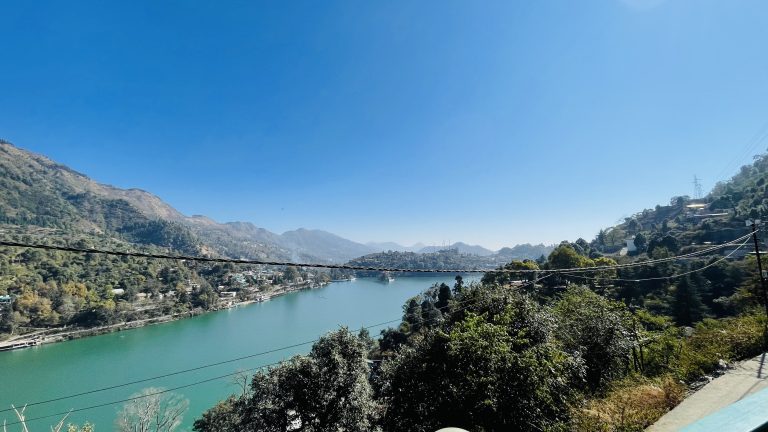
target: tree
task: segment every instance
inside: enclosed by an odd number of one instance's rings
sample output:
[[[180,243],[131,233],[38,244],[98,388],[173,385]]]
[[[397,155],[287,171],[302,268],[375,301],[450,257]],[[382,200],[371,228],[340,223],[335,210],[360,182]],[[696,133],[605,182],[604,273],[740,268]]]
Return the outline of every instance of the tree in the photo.
[[[171,432],[180,426],[184,415],[190,402],[177,394],[168,392],[163,393],[164,389],[158,388],[147,388],[129,397],[132,399],[124,405],[115,422],[116,430],[123,432]]]
[[[598,270],[590,273],[590,277],[593,278],[589,284],[593,287],[598,287],[611,283],[611,279],[615,279],[617,276],[617,271],[614,269],[609,269]],[[587,266],[602,267],[612,267],[617,265],[617,263],[614,259],[602,256],[589,261]]]
[[[647,249],[647,253],[651,256],[656,248],[662,247],[675,254],[679,249],[679,243],[676,238],[668,234],[664,235],[657,234],[652,237],[648,243]]]
[[[191,297],[191,304],[195,307],[200,307],[207,310],[215,307],[218,303],[218,297],[217,293],[213,289],[213,288],[206,284],[204,284],[199,288],[193,291]]]
[[[446,311],[450,301],[453,297],[450,287],[446,283],[441,283],[439,287],[437,303],[436,301],[435,306],[441,311]]]
[[[574,395],[573,379],[579,375],[578,364],[551,342],[546,330],[543,338],[534,337],[540,329],[529,327],[547,325],[548,320],[535,303],[517,297],[515,306],[507,305],[499,315],[469,313],[451,329],[433,329],[415,338],[412,346],[404,346],[397,355],[382,366],[382,395],[386,408],[383,424],[383,430],[429,432],[448,426],[462,427],[469,430],[502,431],[534,431],[552,429],[564,423],[568,416],[568,405]]]
[[[14,305],[14,310],[29,318],[32,324],[36,325],[57,324],[59,315],[52,310],[52,303],[50,299],[41,296],[29,289],[25,289],[15,300]]]
[[[570,287],[555,305],[554,310],[557,321],[557,333],[567,350],[576,354],[583,359],[586,370],[586,382],[589,389],[593,391],[601,389],[610,381],[623,373],[626,369],[632,344],[631,335],[631,321],[628,312],[623,304],[603,298],[585,287]]]
[[[457,294],[461,293],[464,287],[464,283],[463,278],[460,274],[455,277],[455,283],[453,289],[453,294]]]
[[[421,311],[421,307],[418,302],[418,297],[412,297],[404,306],[404,311],[403,322],[408,325],[408,331],[418,331],[421,327],[423,323],[423,320]]]
[[[606,239],[605,240],[606,246],[613,247],[617,247],[623,245],[625,241],[627,235],[625,231],[617,227],[614,227],[608,231],[605,235]]]
[[[605,246],[606,244],[606,234],[604,230],[602,229],[601,228],[597,235],[596,240],[597,246],[601,248]]]
[[[244,401],[245,397],[236,398],[235,396],[231,396],[225,400],[220,402],[202,414],[201,418],[194,421],[193,430],[198,431],[222,431],[235,431],[239,430],[242,421],[241,417],[240,406]]]
[[[634,243],[638,253],[640,253],[644,252],[647,245],[647,240],[646,236],[642,233],[637,233],[634,238]]]
[[[432,327],[439,323],[439,321],[442,316],[441,311],[437,308],[435,303],[432,299],[428,298],[424,298],[421,304],[421,308],[423,324],[427,327]]]
[[[678,196],[671,198],[670,203],[671,206],[678,207],[682,207],[686,202],[690,200],[690,196],[684,195],[686,196]]]
[[[666,234],[670,232],[670,229],[668,225],[668,222],[665,218],[662,222],[661,227],[661,232],[662,234]]]
[[[672,302],[670,306],[672,315],[675,321],[679,325],[689,326],[705,317],[706,308],[702,301],[700,292],[702,283],[698,278],[688,275],[680,280],[674,288]]]
[[[366,360],[367,348],[366,343],[346,329],[346,327],[322,337],[314,344],[308,356],[297,356],[265,372],[258,373],[252,378],[250,394],[236,399],[231,399],[204,414],[203,418],[195,422],[195,431],[248,430],[270,432],[284,432],[288,430],[299,430],[309,432],[334,431],[375,431],[377,407],[373,399],[373,391],[368,380],[369,370]],[[220,429],[223,424],[229,429]],[[235,423],[237,427],[228,427]]]
[[[382,353],[393,352],[408,341],[408,334],[400,329],[387,328],[381,331],[381,337],[379,340],[379,348]]]
[[[0,332],[11,334],[15,332],[18,324],[11,304],[0,304]]]
[[[588,264],[588,258],[578,254],[570,244],[564,243],[554,249],[548,258],[548,262],[551,269],[560,269],[584,267]]]
[[[587,255],[591,249],[589,244],[585,239],[581,238],[579,238],[573,243],[581,249],[581,253]]]
[[[300,276],[299,271],[294,267],[290,266],[285,268],[283,275],[284,280],[288,282],[292,282],[296,281],[299,276]]]
[[[522,261],[514,260],[503,266],[502,269],[507,271],[495,271],[487,272],[483,275],[482,282],[485,284],[492,284],[507,285],[514,281],[521,279],[533,280],[537,277],[535,271],[540,269],[539,265],[536,261],[526,260]],[[519,273],[513,272],[513,270],[523,270]]]

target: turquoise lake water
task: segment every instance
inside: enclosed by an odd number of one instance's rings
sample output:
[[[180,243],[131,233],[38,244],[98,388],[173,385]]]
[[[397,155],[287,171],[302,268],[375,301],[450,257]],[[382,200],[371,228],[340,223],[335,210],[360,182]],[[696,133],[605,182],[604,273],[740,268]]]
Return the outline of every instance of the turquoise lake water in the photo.
[[[208,314],[174,322],[15,351],[0,353],[0,409],[10,408],[12,403],[17,405],[60,397],[239,357],[312,340],[325,333],[345,326],[354,329],[402,317],[402,304],[410,297],[437,283],[444,282],[452,286],[454,275],[402,277],[389,283],[367,278],[335,283],[319,289],[288,294],[266,302]],[[308,344],[270,354],[153,381],[29,407],[25,413],[29,419],[124,399],[147,387],[171,388],[275,362],[294,355],[308,352],[312,345]],[[238,389],[231,379],[222,379],[175,391],[189,400],[189,409],[184,419],[184,430],[190,430],[192,422],[205,410]],[[73,413],[68,420],[77,423],[88,421],[95,424],[97,432],[112,431],[115,417],[122,405],[118,404]],[[33,431],[49,430],[62,416],[29,422]],[[7,419],[9,423],[17,420],[11,411],[0,412],[0,421]],[[378,335],[383,326],[369,330],[373,336]],[[21,429],[17,426],[9,426],[9,432]],[[467,283],[476,278],[464,276]]]

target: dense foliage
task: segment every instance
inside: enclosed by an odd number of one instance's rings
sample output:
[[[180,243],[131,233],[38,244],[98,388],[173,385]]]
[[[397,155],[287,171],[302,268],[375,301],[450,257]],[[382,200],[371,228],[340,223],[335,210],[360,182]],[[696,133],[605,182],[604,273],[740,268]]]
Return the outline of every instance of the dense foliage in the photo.
[[[233,397],[217,406],[195,422],[195,430],[247,430],[271,432],[281,432],[298,429],[310,432],[332,431],[373,431],[378,409],[373,397],[373,389],[369,379],[369,371],[365,358],[369,342],[343,329],[326,336],[314,345],[309,355],[295,357],[279,366],[254,376],[249,389],[238,398]]]
[[[183,263],[128,257],[118,257],[95,254],[79,255],[63,252],[32,249],[0,248],[0,295],[11,295],[14,302],[0,305],[0,333],[14,333],[19,326],[46,327],[69,325],[88,327],[186,311],[197,308],[208,309],[214,307],[219,298],[210,285],[219,282],[226,270],[213,266],[197,268]],[[72,245],[89,248],[95,244],[109,246],[116,249],[125,248],[126,243],[112,242],[102,238],[73,240]],[[140,294],[158,300],[138,309],[133,303]],[[31,241],[26,235],[13,237],[22,241]]]
[[[721,363],[756,355],[762,347],[763,316],[748,313],[738,318],[702,321],[690,332],[646,311],[632,311],[623,303],[610,300],[583,286],[571,286],[559,295],[544,300],[521,291],[493,284],[465,286],[459,277],[453,289],[443,284],[431,288],[403,304],[403,320],[398,327],[385,330],[375,345],[366,334],[355,336],[344,328],[321,338],[307,357],[299,356],[254,376],[248,393],[227,399],[204,414],[195,424],[196,431],[246,430],[433,431],[450,425],[476,431],[603,430],[642,430],[681,400],[684,391],[679,380],[693,381],[718,368]]]
[[[445,284],[433,287],[404,303],[402,324],[383,331],[377,344],[367,352],[357,351],[355,359],[374,359],[366,384],[361,384],[362,370],[341,389],[335,386],[332,392],[299,379],[279,381],[304,362],[322,362],[314,349],[309,359],[297,358],[253,377],[253,389],[267,388],[281,400],[292,400],[298,392],[322,401],[355,389],[365,388],[366,417],[361,430],[430,431],[451,425],[477,431],[535,430],[642,431],[682,399],[686,391],[685,386],[730,362],[758,354],[764,347],[766,318],[762,313],[762,293],[753,257],[732,253],[738,244],[704,256],[622,268],[609,268],[584,272],[577,270],[662,259],[698,251],[748,234],[743,219],[768,216],[767,183],[768,161],[763,157],[701,201],[675,196],[668,205],[641,212],[616,227],[600,231],[593,241],[562,242],[546,257],[535,260],[516,260],[485,274],[481,284],[465,285],[459,276],[453,289]],[[243,430],[244,420],[265,410],[248,396],[233,397],[208,411],[196,424],[197,431]],[[458,252],[423,257],[398,251],[361,257],[355,264],[386,267],[395,265],[413,268],[451,268]],[[320,415],[297,404],[268,403],[275,423],[260,423],[260,428],[324,430],[312,421]],[[319,346],[354,337],[345,329],[324,337]],[[324,423],[325,430],[354,430],[350,424]],[[539,279],[542,270],[577,269]]]

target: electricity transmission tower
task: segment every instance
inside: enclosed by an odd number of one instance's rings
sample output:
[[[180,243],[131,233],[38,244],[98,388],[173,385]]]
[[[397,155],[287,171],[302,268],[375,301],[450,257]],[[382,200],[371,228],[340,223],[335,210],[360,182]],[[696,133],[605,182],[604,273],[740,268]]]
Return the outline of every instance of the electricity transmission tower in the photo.
[[[693,183],[694,187],[694,194],[693,198],[696,199],[702,199],[703,197],[703,188],[700,180],[695,174]]]

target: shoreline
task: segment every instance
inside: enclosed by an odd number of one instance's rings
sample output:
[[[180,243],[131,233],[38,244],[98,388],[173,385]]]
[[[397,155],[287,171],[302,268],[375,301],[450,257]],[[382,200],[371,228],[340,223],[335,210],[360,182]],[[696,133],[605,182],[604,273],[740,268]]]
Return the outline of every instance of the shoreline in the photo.
[[[294,287],[283,288],[268,294],[263,294],[261,300],[247,300],[236,302],[221,301],[217,308],[208,310],[196,309],[179,313],[117,323],[104,326],[85,328],[73,328],[69,331],[66,327],[60,328],[53,328],[34,331],[27,335],[12,337],[4,341],[0,341],[0,353],[54,343],[62,342],[110,333],[139,328],[151,325],[167,323],[248,305],[265,302],[277,297],[296,292],[320,288],[328,285],[328,283],[316,286]]]

